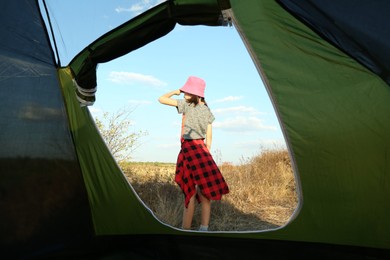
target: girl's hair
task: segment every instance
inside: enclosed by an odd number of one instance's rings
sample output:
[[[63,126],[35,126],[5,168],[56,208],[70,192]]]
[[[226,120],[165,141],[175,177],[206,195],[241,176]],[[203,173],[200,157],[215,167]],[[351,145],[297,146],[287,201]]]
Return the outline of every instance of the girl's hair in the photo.
[[[194,104],[195,107],[199,102],[198,96],[190,94],[188,95],[191,95],[191,98],[185,101],[188,103],[193,104]],[[202,101],[207,107],[207,104],[205,100],[205,98],[201,97],[200,96],[200,101]]]

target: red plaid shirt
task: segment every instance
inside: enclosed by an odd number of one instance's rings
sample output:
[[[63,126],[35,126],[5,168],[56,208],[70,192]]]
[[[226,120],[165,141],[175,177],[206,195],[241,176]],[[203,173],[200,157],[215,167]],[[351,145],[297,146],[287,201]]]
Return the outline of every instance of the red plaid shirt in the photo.
[[[204,139],[186,140],[182,139],[181,150],[178,156],[175,179],[176,182],[182,190],[185,196],[185,206],[188,207],[189,200],[196,192],[196,186],[198,186],[202,194],[207,198],[211,200],[220,200],[223,194],[229,193],[229,189],[218,167],[212,157],[203,140]],[[196,194],[198,202],[201,202]]]

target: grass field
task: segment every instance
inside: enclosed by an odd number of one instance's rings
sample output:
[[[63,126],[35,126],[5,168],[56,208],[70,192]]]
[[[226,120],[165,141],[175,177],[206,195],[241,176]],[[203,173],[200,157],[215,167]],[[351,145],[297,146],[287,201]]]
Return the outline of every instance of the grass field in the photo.
[[[288,153],[286,150],[271,150],[264,152],[237,165],[222,163],[219,167],[229,186],[230,193],[224,196],[221,201],[213,201],[209,231],[242,231],[261,230],[278,227],[284,224],[288,221],[297,205],[297,197],[294,178]],[[161,163],[122,163],[121,167],[132,185],[146,205],[151,209],[160,220],[174,227],[181,227],[182,212],[184,199],[182,192],[174,181],[175,169],[175,164]],[[193,229],[198,229],[200,217],[200,206],[197,204],[193,222]]]

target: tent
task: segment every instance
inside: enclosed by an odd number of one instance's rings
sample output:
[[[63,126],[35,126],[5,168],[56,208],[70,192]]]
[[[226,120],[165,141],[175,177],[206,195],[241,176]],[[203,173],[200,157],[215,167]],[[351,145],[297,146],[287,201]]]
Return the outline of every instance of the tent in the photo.
[[[170,258],[244,259],[298,257],[372,259],[390,258],[390,137],[390,75],[390,30],[387,25],[390,2],[383,0],[304,1],[290,0],[176,0],[164,2],[109,32],[87,46],[67,66],[60,65],[56,59],[56,49],[50,45],[50,28],[46,27],[37,0],[2,1],[0,34],[2,39],[0,46],[0,250],[2,255],[17,258],[51,257],[56,258]],[[187,232],[170,227],[158,221],[140,200],[124,176],[99,135],[87,106],[93,104],[98,88],[96,84],[96,66],[126,54],[169,33],[176,24],[218,26],[232,22],[238,30],[264,82],[281,124],[293,163],[299,197],[299,206],[289,222],[281,228],[254,232]]]

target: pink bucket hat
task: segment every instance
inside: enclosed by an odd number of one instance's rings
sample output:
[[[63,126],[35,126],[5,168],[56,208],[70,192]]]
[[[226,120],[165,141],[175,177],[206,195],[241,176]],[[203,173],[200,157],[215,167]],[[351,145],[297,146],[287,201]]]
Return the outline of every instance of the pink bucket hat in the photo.
[[[204,97],[204,91],[206,86],[205,81],[200,78],[194,76],[190,76],[187,80],[183,87],[179,89],[183,92],[187,92],[186,93],[195,95],[200,97]]]

